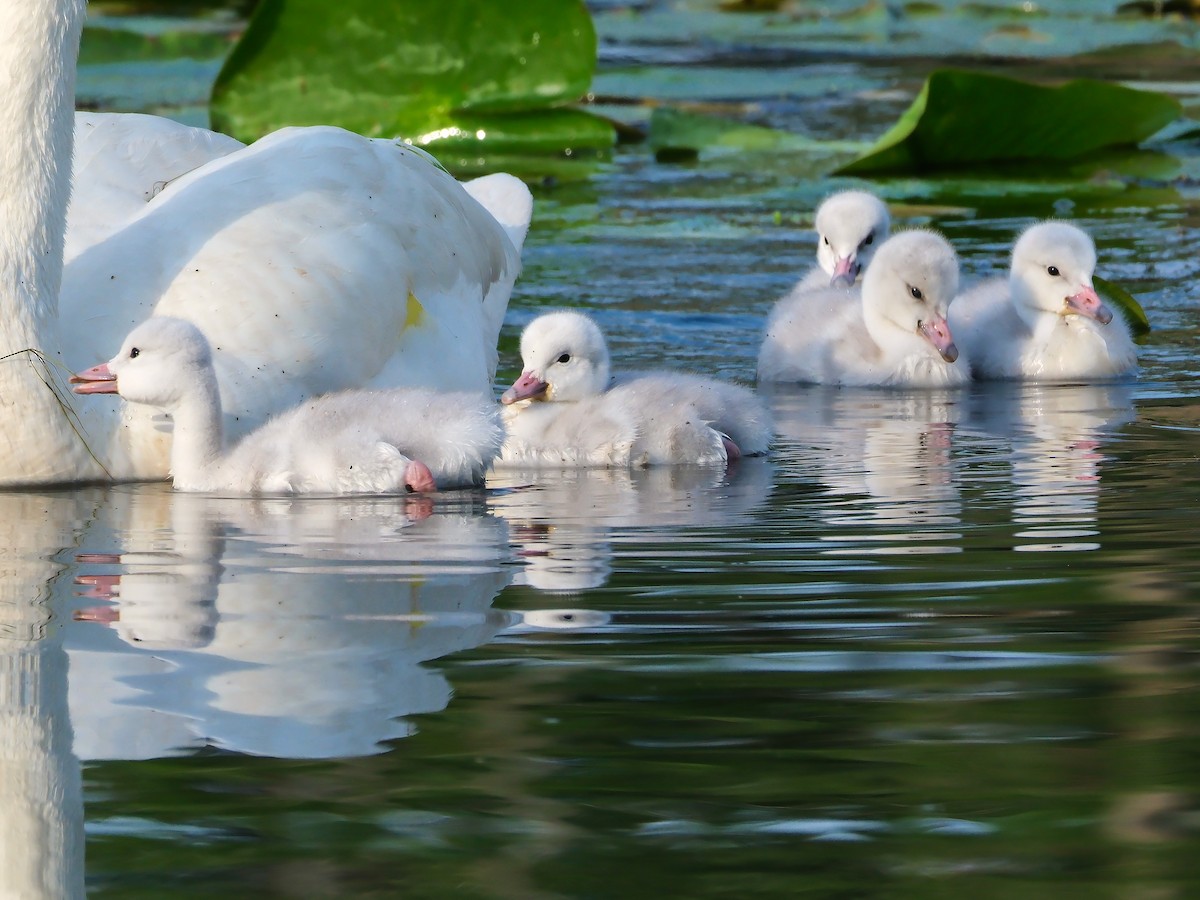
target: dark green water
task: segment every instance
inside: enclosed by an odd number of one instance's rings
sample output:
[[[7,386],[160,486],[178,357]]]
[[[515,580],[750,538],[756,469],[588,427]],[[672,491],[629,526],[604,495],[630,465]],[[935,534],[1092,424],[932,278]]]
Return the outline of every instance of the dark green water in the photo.
[[[780,432],[773,454],[730,471],[509,473],[484,492],[433,500],[243,501],[176,496],[159,485],[1,496],[0,600],[9,611],[0,799],[3,864],[43,872],[41,897],[326,897],[603,898],[906,897],[1185,898],[1199,895],[1200,737],[1200,380],[1195,279],[1200,251],[1194,146],[1172,145],[1167,154],[1048,175],[879,182],[901,222],[941,227],[960,250],[966,280],[1001,271],[1012,236],[1033,217],[1068,214],[1096,236],[1103,274],[1137,293],[1154,323],[1138,379],[1126,385],[974,388],[957,393],[791,389],[771,394]],[[609,333],[617,365],[671,364],[749,381],[764,314],[811,259],[810,209],[836,185],[813,156],[722,153],[685,165],[656,164],[642,147],[626,147],[579,179],[543,186],[502,346],[501,381],[516,374],[515,336],[538,309],[562,304],[592,309]],[[931,43],[949,54],[1007,45],[1020,28],[1062,37],[1062,52],[1170,34],[1192,42],[1191,25],[1089,16],[1094,4],[1066,3],[1066,22],[962,11],[904,19],[728,16],[697,5],[599,9],[603,64],[596,91],[714,101],[742,116],[832,138],[869,139],[896,115],[928,67]],[[194,118],[213,61],[85,65],[80,94]],[[1189,98],[1197,71],[1145,64],[1144,77]],[[154,100],[130,89],[150,71],[164,91]]]

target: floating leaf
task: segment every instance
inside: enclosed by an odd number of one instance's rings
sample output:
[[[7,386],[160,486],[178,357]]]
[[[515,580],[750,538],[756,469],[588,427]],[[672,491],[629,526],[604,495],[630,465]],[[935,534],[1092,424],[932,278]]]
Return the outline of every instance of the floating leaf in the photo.
[[[845,150],[849,145],[858,150],[864,145],[821,141],[797,134],[767,127],[747,124],[740,121],[700,114],[669,107],[659,107],[654,110],[650,118],[647,141],[659,160],[695,157],[702,149],[715,148],[742,151],[794,151],[815,150],[830,151]]]
[[[1148,317],[1139,302],[1127,291],[1119,285],[1094,275],[1093,284],[1098,294],[1105,303],[1116,310],[1125,320],[1135,338],[1149,333],[1151,329]]]
[[[1170,124],[1154,136],[1151,146],[1159,146],[1176,142],[1191,142],[1200,137],[1200,121],[1186,116]]]
[[[1137,145],[1182,114],[1179,102],[1166,95],[1093,80],[1076,80],[1058,87],[1047,87],[994,75],[947,69],[932,73],[914,103],[865,155],[838,170],[838,174],[856,175],[952,169],[1000,162],[1069,160],[1106,147]]]
[[[514,5],[465,0],[382,2],[378,0],[263,0],[216,81],[211,112],[215,126],[246,141],[285,125],[337,124],[369,136],[401,137],[416,144],[462,151],[467,146],[529,151],[608,148],[613,142],[612,126],[579,110],[562,109],[588,91],[595,66],[596,40],[590,17],[581,0],[526,0]]]

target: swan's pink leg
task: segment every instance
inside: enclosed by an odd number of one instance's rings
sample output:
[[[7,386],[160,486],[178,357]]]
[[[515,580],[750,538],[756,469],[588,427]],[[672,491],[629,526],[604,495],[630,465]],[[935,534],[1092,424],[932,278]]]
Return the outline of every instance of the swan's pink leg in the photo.
[[[405,486],[409,491],[422,493],[436,491],[436,484],[429,468],[423,463],[417,460],[412,460],[405,472]]]

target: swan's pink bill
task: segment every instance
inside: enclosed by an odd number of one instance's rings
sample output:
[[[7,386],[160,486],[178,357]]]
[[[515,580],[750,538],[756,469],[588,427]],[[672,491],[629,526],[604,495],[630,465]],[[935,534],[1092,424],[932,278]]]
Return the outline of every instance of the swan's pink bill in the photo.
[[[107,364],[101,364],[72,375],[69,380],[74,386],[73,391],[78,394],[113,394],[118,393],[117,377],[110,371]]]
[[[957,359],[959,354],[947,322],[943,317],[936,317],[921,323],[919,331],[939,352],[946,362],[952,363]]]
[[[525,371],[513,385],[502,394],[501,402],[507,405],[521,400],[539,397],[545,393],[548,387],[548,383],[540,379],[530,372]]]
[[[848,288],[852,287],[857,277],[859,268],[853,256],[846,256],[837,258],[831,281],[831,286]]]
[[[1112,313],[1102,301],[1093,287],[1085,286],[1077,293],[1067,298],[1066,303],[1067,308],[1087,317],[1092,318],[1104,326],[1112,320]]]

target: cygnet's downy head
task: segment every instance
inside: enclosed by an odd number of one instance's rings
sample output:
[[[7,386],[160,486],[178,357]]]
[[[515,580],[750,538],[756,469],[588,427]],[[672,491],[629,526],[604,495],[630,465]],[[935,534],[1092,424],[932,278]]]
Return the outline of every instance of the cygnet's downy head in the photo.
[[[819,235],[817,256],[820,267],[831,277],[831,285],[851,287],[861,271],[866,269],[876,248],[887,239],[891,220],[886,206],[878,197],[863,191],[845,191],[833,195],[824,201],[818,209],[815,219],[815,229]]]
[[[501,397],[502,403],[509,404],[524,400],[575,401],[602,393],[608,386],[610,378],[610,360],[604,336],[597,325],[587,316],[573,311],[560,311],[539,316],[526,327],[521,336],[522,374]]]
[[[212,377],[212,355],[208,341],[196,326],[184,320],[170,317],[153,317],[135,328],[125,340],[119,352],[108,362],[76,374],[71,378],[75,392],[81,394],[118,393],[126,400],[172,410],[194,389],[199,380]]]
[[[870,325],[872,320],[882,320],[907,332],[918,334],[935,347],[946,362],[954,362],[959,355],[946,320],[949,304],[957,293],[959,272],[957,257],[953,249],[942,236],[932,231],[911,230],[899,233],[887,240],[877,253],[864,278],[863,289],[864,312]]]
[[[1011,293],[1018,312],[1026,319],[1045,313],[1061,316],[1078,315],[1093,319],[1103,325],[1111,321],[1112,313],[1096,293],[1092,278],[1096,263],[1096,251],[1091,238],[1079,228],[1064,222],[1048,221],[1031,226],[1020,237],[1014,246],[1010,275]]]

